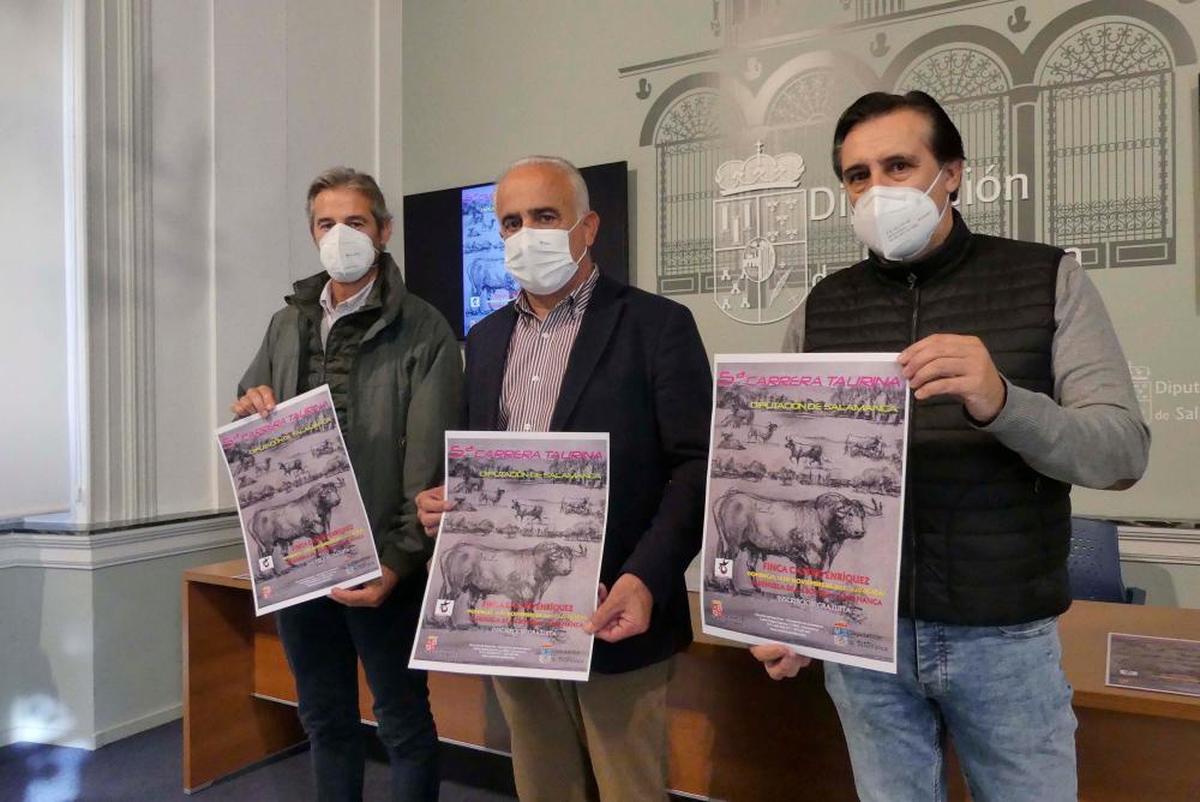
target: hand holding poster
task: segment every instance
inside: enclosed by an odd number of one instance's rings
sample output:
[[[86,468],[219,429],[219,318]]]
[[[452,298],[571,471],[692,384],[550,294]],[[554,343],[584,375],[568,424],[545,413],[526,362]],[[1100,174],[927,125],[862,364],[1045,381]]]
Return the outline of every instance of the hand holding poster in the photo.
[[[594,638],[582,630],[595,610],[607,515],[609,442],[607,434],[571,433],[446,432],[446,497],[455,505],[442,518],[410,664],[414,668],[463,673],[587,680]]]
[[[382,575],[372,533],[336,417],[327,385],[279,403],[268,418],[252,415],[217,430],[217,439],[235,491],[254,595],[257,616],[325,595],[334,587],[352,587]]]
[[[702,615],[704,632],[750,644],[783,643],[810,657],[894,673],[909,392],[894,354],[773,354],[769,355],[718,355],[703,547]]]

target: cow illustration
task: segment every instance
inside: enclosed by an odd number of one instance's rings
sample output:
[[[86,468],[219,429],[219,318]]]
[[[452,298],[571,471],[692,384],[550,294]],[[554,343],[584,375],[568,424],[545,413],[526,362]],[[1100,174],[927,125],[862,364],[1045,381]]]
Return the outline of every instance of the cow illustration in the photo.
[[[298,457],[288,461],[281,461],[278,465],[285,476],[289,476],[294,473],[301,474],[305,472],[305,469],[302,458]]]
[[[578,499],[565,498],[560,501],[560,510],[563,514],[587,516],[591,514],[592,510],[590,500],[586,496]]]
[[[322,471],[322,475],[328,475],[345,471],[350,469],[350,465],[347,459],[342,455],[338,455],[327,462]]]
[[[231,457],[230,464],[232,476],[239,478],[248,474],[255,479],[270,471],[271,457],[266,457],[260,462],[255,455],[242,452],[235,457]]]
[[[481,505],[497,506],[500,501],[506,492],[504,488],[498,488],[490,494],[482,491],[480,493],[480,501]]]
[[[823,447],[820,445],[811,445],[795,442],[790,436],[785,439],[785,447],[789,450],[790,459],[798,465],[802,459],[807,460],[809,466],[820,466],[823,462]]]
[[[804,577],[805,569],[827,571],[846,540],[862,539],[866,533],[866,518],[882,516],[882,507],[876,499],[869,507],[838,492],[826,492],[812,499],[797,501],[767,497],[731,488],[714,502],[713,512],[719,539],[719,558],[736,560],[742,552],[746,553],[750,572],[757,572],[760,560],[769,555],[781,556],[794,563],[797,581]],[[754,590],[759,591],[758,581],[751,577]],[[801,596],[801,585],[797,584],[796,595]],[[822,599],[823,592],[817,588],[817,598]]]
[[[505,267],[503,258],[484,256],[473,258],[468,266],[467,271],[467,277],[473,290],[472,294],[480,298],[485,305],[497,291],[509,292],[511,279]]]
[[[337,483],[323,482],[312,487],[303,495],[295,499],[258,510],[251,519],[250,534],[256,546],[260,560],[273,555],[276,547],[285,552],[294,540],[307,537],[313,541],[315,551],[320,537],[329,530],[330,513],[341,501]],[[274,561],[273,575],[281,574],[280,561]]]
[[[748,407],[740,404],[724,417],[720,423],[719,426],[732,426],[736,428],[752,424],[754,419],[754,411]]]
[[[317,458],[334,453],[338,449],[332,438],[324,438],[320,444],[310,450],[314,458]]]
[[[889,467],[872,467],[865,470],[851,482],[858,489],[874,494],[897,495],[900,490],[900,483],[898,475]]]
[[[450,475],[454,477],[458,477],[461,481],[451,488],[451,492],[458,493],[482,493],[484,489],[484,480],[478,475],[477,471],[468,464],[459,462],[451,466]]]
[[[733,433],[729,432],[722,432],[720,441],[716,448],[723,450],[745,450],[745,445],[735,437]]]
[[[588,548],[581,545],[573,549],[555,542],[545,542],[529,548],[513,549],[486,546],[464,541],[452,547],[443,554],[440,564],[442,581],[438,599],[455,600],[467,593],[469,610],[477,609],[479,602],[490,595],[503,595],[511,601],[509,625],[513,627],[519,615],[525,614],[527,629],[534,629],[533,610],[555,578],[571,574],[574,559],[586,557]],[[476,625],[475,615],[470,613],[471,625]]]
[[[526,518],[531,520],[535,520],[539,523],[544,523],[543,519],[544,509],[542,505],[522,505],[519,501],[513,500],[512,507],[520,523],[524,523]]]
[[[849,456],[856,457],[863,456],[874,459],[882,459],[886,456],[882,437],[875,435],[867,436],[848,434],[845,441],[843,453]]]

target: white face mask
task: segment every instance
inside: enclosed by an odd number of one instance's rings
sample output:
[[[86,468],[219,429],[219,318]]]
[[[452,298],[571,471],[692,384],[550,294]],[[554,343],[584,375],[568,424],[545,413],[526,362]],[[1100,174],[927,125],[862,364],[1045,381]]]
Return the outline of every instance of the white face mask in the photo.
[[[526,292],[536,295],[548,295],[558,291],[568,283],[575,274],[578,264],[587,252],[587,247],[578,259],[573,259],[570,252],[569,234],[577,227],[583,218],[581,216],[570,229],[545,229],[525,227],[504,240],[506,268]]]
[[[320,261],[333,280],[342,283],[350,283],[362,278],[376,261],[376,248],[370,235],[339,222],[328,230],[319,240]]]
[[[872,251],[888,260],[903,261],[912,259],[926,248],[949,204],[949,199],[940,211],[928,194],[944,172],[941,169],[927,190],[923,192],[915,187],[875,185],[860,197],[852,210],[852,225],[857,236]]]

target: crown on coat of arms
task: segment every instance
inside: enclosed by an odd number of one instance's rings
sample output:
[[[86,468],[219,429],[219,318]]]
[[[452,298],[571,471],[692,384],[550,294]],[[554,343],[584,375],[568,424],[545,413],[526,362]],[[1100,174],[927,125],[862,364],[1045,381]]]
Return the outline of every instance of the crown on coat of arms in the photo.
[[[803,157],[791,151],[774,156],[764,153],[764,143],[760,141],[756,143],[756,153],[745,160],[730,160],[721,164],[716,171],[715,179],[720,188],[720,195],[725,196],[758,190],[779,189],[790,189],[798,186],[805,170]]]

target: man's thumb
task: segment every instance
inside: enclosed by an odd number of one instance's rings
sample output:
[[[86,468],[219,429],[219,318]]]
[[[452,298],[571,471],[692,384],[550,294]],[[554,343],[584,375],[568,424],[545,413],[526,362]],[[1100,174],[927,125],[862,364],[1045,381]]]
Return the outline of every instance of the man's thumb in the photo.
[[[592,634],[605,628],[617,615],[617,611],[611,599],[606,599],[598,608],[591,618],[585,630],[588,634]]]

